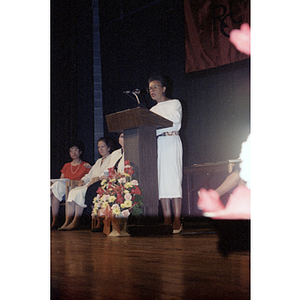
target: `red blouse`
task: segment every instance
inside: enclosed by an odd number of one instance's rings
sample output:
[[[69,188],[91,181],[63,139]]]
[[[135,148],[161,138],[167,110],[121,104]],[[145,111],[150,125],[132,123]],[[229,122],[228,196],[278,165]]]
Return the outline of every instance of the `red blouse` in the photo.
[[[65,164],[62,169],[61,172],[63,175],[64,173],[64,177],[69,179],[72,180],[79,180],[87,174],[91,170],[88,168],[84,167],[85,162],[82,161],[79,165],[75,166],[73,166],[72,167],[71,162]]]

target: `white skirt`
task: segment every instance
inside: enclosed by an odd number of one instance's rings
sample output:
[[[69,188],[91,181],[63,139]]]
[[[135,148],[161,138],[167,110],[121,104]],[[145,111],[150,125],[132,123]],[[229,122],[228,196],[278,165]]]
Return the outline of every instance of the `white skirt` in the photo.
[[[65,181],[57,181],[53,183],[50,188],[55,197],[61,202],[64,195],[65,195],[66,187]]]
[[[85,196],[87,189],[87,185],[83,186],[77,187],[73,189],[69,192],[69,196],[68,197],[67,202],[71,202],[73,201],[79,206],[83,207],[83,208],[87,207],[85,204]]]
[[[182,156],[183,154],[182,145],[179,135],[171,136],[158,137],[157,141],[158,153],[158,167],[159,199],[164,198],[182,198]]]

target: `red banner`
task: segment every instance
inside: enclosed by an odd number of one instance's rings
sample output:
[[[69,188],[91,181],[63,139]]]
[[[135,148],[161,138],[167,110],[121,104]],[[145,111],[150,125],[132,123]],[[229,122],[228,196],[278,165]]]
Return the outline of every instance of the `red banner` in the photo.
[[[248,56],[238,51],[229,41],[229,35],[231,30],[240,28],[241,24],[246,23],[250,24],[250,0],[184,0],[185,20],[186,25],[185,32],[185,38],[186,60],[185,69],[186,73],[216,67],[248,58]]]

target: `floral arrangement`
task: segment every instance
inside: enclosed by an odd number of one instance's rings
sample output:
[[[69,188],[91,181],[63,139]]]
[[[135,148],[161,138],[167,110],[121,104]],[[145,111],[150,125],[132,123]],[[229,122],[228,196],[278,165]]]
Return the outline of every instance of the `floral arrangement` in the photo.
[[[136,216],[143,213],[141,206],[143,205],[142,200],[141,192],[138,181],[132,178],[134,171],[128,160],[124,161],[124,173],[120,173],[115,171],[113,167],[108,169],[109,173],[108,178],[101,181],[100,186],[97,191],[97,196],[93,200],[93,205],[92,218],[101,217],[105,218],[109,216],[112,217],[127,218],[131,214]]]

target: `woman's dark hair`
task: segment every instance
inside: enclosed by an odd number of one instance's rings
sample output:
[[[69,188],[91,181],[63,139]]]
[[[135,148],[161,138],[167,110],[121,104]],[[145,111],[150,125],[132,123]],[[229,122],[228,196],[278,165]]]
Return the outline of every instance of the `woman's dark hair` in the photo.
[[[165,92],[167,97],[172,98],[173,84],[173,82],[171,78],[167,76],[157,75],[153,75],[155,76],[151,76],[148,80],[148,84],[153,81],[159,81],[161,83],[162,87],[166,87],[166,92]]]
[[[167,88],[167,82],[166,78],[160,75],[156,75],[158,76],[153,76],[148,79],[148,84],[153,81],[159,81],[162,85],[162,86]]]
[[[109,153],[112,153],[115,149],[115,144],[114,140],[108,137],[102,137],[98,139],[97,143],[97,145],[99,141],[104,141],[108,147],[109,149],[110,147]]]
[[[68,149],[68,150],[73,147],[78,147],[79,151],[83,152],[80,154],[83,155],[84,151],[84,143],[81,141],[74,141],[70,143]]]

